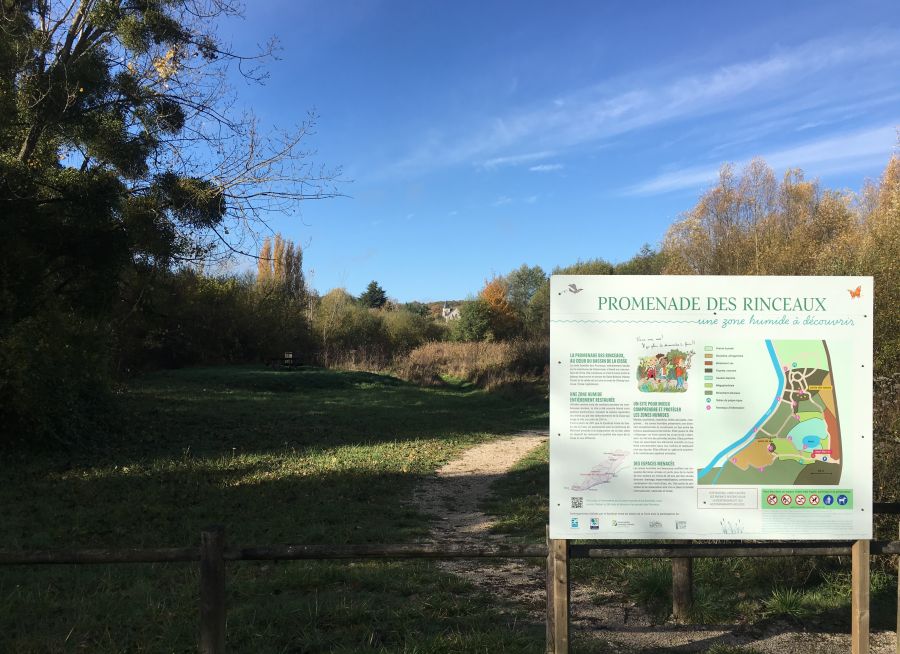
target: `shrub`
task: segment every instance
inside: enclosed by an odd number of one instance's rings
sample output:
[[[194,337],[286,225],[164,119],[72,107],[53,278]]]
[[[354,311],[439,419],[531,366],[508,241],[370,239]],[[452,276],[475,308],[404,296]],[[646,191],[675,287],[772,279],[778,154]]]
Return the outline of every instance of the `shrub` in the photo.
[[[488,340],[493,340],[493,335],[491,331],[492,319],[492,313],[490,305],[483,299],[464,302],[460,307],[460,318],[454,321],[451,328],[451,335],[453,340],[466,342]]]
[[[398,376],[416,383],[429,384],[441,383],[444,378],[451,378],[474,384],[484,388],[493,389],[546,380],[549,364],[549,343],[545,341],[515,341],[511,342],[429,342],[415,349],[395,364],[394,371]]]
[[[109,330],[76,314],[47,311],[21,322],[5,333],[0,343],[0,423],[2,430],[0,441],[5,445],[13,444],[46,449],[55,446],[81,443],[101,429],[108,414],[110,394],[109,375]]]

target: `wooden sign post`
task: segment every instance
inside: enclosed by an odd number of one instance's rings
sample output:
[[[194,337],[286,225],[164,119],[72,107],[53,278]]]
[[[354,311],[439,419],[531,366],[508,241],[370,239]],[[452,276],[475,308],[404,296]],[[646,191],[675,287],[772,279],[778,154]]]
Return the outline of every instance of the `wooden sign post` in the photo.
[[[569,555],[568,541],[563,539],[550,539],[548,526],[547,584],[547,654],[569,654]]]
[[[671,560],[672,568],[673,617],[678,621],[685,621],[689,619],[693,602],[693,588],[692,557],[676,557]]]
[[[851,591],[851,654],[869,654],[869,608],[870,574],[870,542],[866,540],[858,540],[853,544],[851,566],[852,570]]]

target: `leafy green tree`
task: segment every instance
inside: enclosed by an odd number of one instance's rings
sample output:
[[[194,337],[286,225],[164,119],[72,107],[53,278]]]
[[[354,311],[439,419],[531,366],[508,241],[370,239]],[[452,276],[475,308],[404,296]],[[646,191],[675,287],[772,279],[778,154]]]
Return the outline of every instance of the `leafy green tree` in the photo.
[[[387,302],[387,297],[383,288],[373,279],[368,285],[365,291],[359,296],[359,302],[363,307],[370,308],[382,308]]]
[[[451,334],[454,340],[465,341],[493,340],[493,335],[491,331],[494,315],[491,306],[485,299],[478,299],[464,302],[460,307],[460,316],[458,320],[453,321]]]
[[[427,304],[417,301],[412,301],[403,304],[403,308],[407,311],[416,315],[418,315],[424,318],[428,318],[431,314],[429,307]]]
[[[648,244],[644,244],[638,253],[630,259],[615,266],[615,274],[626,275],[652,275],[661,274],[664,266],[664,257],[661,252],[656,251]]]
[[[508,289],[507,296],[509,302],[520,314],[524,313],[526,308],[538,290],[548,278],[541,266],[530,267],[524,264],[518,268],[512,271],[505,278]]]
[[[615,273],[615,266],[602,258],[597,258],[584,261],[580,260],[573,264],[567,266],[554,268],[553,274],[588,275],[610,275]]]
[[[102,380],[109,358],[111,314],[117,313],[116,323],[141,317],[141,291],[134,304],[124,307],[120,301],[124,283],[151,288],[155,277],[177,263],[240,250],[242,241],[265,212],[289,209],[294,202],[337,194],[333,185],[338,173],[313,171],[301,142],[312,122],[294,131],[266,137],[252,115],[234,115],[224,82],[235,61],[251,80],[262,79],[257,65],[272,53],[268,47],[248,58],[227,50],[215,33],[217,19],[237,13],[233,4],[224,0],[5,0],[0,3],[0,299],[0,420],[14,432],[31,433],[35,439],[56,438],[66,430],[73,412],[88,406],[75,386],[56,384],[51,397],[33,379],[67,375],[66,368],[92,366],[91,379]],[[40,358],[31,344],[40,341],[56,355]],[[95,353],[87,358],[72,355],[75,343]],[[36,429],[34,409],[42,406],[41,429]],[[74,380],[84,371],[70,371]]]

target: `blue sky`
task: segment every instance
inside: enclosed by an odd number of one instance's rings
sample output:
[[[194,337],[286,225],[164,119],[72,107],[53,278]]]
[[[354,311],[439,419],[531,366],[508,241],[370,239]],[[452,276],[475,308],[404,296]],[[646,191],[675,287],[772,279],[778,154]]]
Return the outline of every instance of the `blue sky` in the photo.
[[[271,227],[306,245],[306,267],[314,270],[313,285],[322,292],[338,285],[358,294],[372,278],[400,301],[462,298],[479,290],[485,278],[526,263],[547,269],[596,256],[621,262],[647,242],[657,244],[675,217],[692,206],[725,161],[740,164],[761,155],[781,174],[788,167],[799,167],[828,186],[858,190],[865,179],[877,177],[896,148],[900,111],[900,2],[670,2],[398,2],[329,0],[249,2],[244,21],[223,25],[222,35],[242,51],[277,35],[283,49],[264,87],[234,84],[240,100],[267,124],[290,128],[313,109],[321,116],[312,141],[318,163],[344,168],[343,198],[306,203],[292,216],[272,216]]]

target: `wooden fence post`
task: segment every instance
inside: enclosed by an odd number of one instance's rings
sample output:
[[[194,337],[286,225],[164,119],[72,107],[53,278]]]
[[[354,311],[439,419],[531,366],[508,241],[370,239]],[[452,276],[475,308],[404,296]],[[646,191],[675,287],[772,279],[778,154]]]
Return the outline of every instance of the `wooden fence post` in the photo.
[[[553,654],[555,631],[553,628],[554,585],[553,570],[553,550],[549,533],[549,525],[547,525],[545,541],[547,546],[546,569],[546,654]],[[898,619],[900,619],[900,607],[898,607]],[[900,628],[900,622],[898,622],[898,628]]]
[[[570,592],[569,577],[568,541],[564,539],[550,539],[548,528],[547,585],[547,653],[552,654],[569,654],[569,596]]]
[[[900,654],[900,555],[898,555],[897,560],[898,575],[897,576],[897,615],[896,638],[896,654]],[[898,522],[898,528],[900,528],[900,522]]]
[[[225,606],[225,564],[223,556],[224,546],[224,528],[220,526],[210,526],[201,531],[200,556],[200,654],[225,654],[225,644],[226,611]]]
[[[851,558],[852,577],[851,584],[851,654],[869,654],[869,600],[870,578],[870,544],[868,540],[858,540],[852,545]]]
[[[675,557],[671,559],[672,569],[673,618],[680,621],[687,620],[690,616],[693,599],[692,557]]]

